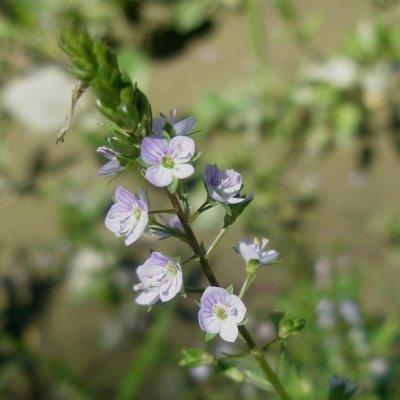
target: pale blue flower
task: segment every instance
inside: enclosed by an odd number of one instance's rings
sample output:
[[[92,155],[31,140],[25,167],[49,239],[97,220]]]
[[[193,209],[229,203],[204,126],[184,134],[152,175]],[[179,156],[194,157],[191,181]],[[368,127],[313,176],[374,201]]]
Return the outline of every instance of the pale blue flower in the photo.
[[[125,245],[128,246],[137,240],[146,228],[148,223],[148,202],[146,194],[144,190],[141,188],[136,196],[132,194],[127,190],[121,186],[116,189],[115,196],[115,202],[108,212],[105,221],[105,226],[118,237],[125,236]]]
[[[219,334],[224,341],[233,342],[237,339],[238,333],[238,329],[237,325],[243,321],[246,313],[246,308],[242,301],[238,296],[230,294],[227,290],[219,287],[209,286],[202,295],[200,302],[201,307],[198,315],[198,319],[201,329],[210,334]]]
[[[141,158],[148,166],[145,175],[148,180],[154,185],[158,187],[164,187],[170,185],[174,178],[183,179],[188,177],[194,173],[194,168],[189,162],[193,157],[195,150],[195,144],[192,138],[181,136],[177,136],[169,140],[161,137],[145,137],[142,142],[141,151]]]
[[[140,293],[135,300],[136,303],[141,305],[150,306],[156,302],[159,298],[163,302],[169,301],[179,293],[182,287],[183,281],[181,267],[179,263],[174,260],[169,258],[158,252],[152,252],[150,257],[142,265],[137,268],[137,273],[140,283],[134,286],[134,291],[140,291]]]
[[[208,164],[205,168],[204,177],[205,184],[208,195],[215,201],[225,204],[237,204],[242,202],[247,199],[243,197],[239,197],[242,185],[242,178],[240,174],[232,169],[225,170],[221,170],[215,165]]]
[[[246,239],[243,240],[239,243],[238,250],[240,254],[247,263],[251,261],[256,261],[263,265],[267,265],[275,262],[279,255],[279,253],[273,249],[269,250],[264,250],[269,241],[264,237],[261,242],[256,238],[254,240]]]

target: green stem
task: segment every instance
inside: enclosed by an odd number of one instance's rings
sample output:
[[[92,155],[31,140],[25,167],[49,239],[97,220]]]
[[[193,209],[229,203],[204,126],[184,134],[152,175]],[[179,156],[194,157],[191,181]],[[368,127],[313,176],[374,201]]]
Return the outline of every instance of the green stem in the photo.
[[[248,274],[244,282],[240,291],[239,297],[242,299],[246,293],[248,289],[251,285],[254,280],[256,275],[254,274]]]
[[[198,255],[200,264],[205,275],[211,285],[221,287],[208,261],[203,247],[199,243],[187,219],[179,201],[175,194],[171,194],[167,189],[166,192],[174,208],[187,236],[187,240],[194,253]],[[279,378],[270,366],[250,333],[245,326],[237,326],[241,335],[249,348],[255,359],[263,371],[276,392],[282,400],[290,400],[289,396],[286,392]]]
[[[214,249],[215,249],[219,242],[222,238],[227,230],[227,228],[225,227],[221,229],[221,230],[217,236],[209,247],[206,253],[205,257],[208,259]]]
[[[175,210],[173,209],[161,209],[157,210],[151,210],[147,213],[150,214],[158,214],[162,213],[171,214],[175,214]]]

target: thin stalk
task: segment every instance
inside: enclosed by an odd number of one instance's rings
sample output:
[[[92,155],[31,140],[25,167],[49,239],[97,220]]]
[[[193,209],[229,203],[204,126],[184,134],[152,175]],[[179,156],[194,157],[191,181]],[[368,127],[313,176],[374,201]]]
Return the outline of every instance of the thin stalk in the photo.
[[[209,257],[218,244],[219,242],[222,238],[227,230],[227,228],[225,227],[221,229],[221,230],[217,236],[209,247],[206,253],[205,257],[208,258],[210,258]]]
[[[189,217],[187,221],[190,225],[191,224],[201,215],[201,213],[216,206],[218,203],[215,202],[211,204],[207,198],[206,201]]]
[[[166,190],[166,192],[174,208],[187,236],[187,241],[194,252],[194,253],[198,255],[200,264],[205,275],[211,285],[221,287],[208,261],[203,247],[199,243],[191,227],[186,218],[185,214],[177,197]],[[239,332],[249,348],[255,359],[263,371],[276,392],[282,400],[290,400],[289,396],[285,390],[279,378],[270,366],[250,333],[245,326],[238,326]]]
[[[203,293],[205,289],[204,288],[194,287],[185,287],[185,289],[184,289],[186,293]]]
[[[147,213],[150,214],[158,214],[162,213],[171,214],[175,214],[175,210],[173,209],[161,209],[157,210],[151,210]]]
[[[248,289],[251,285],[254,280],[256,275],[254,274],[248,274],[244,282],[240,291],[239,297],[242,299],[246,293]]]

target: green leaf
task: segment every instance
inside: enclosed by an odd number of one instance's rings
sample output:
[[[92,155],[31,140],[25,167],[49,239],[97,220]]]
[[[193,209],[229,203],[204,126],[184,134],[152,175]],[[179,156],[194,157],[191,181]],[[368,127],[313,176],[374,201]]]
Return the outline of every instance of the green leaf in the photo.
[[[202,365],[206,365],[214,363],[214,357],[206,351],[200,348],[190,348],[182,350],[182,357],[179,361],[179,366],[193,368],[191,367],[196,367]]]
[[[233,224],[236,220],[242,213],[245,209],[251,202],[254,198],[252,196],[248,196],[244,202],[238,204],[226,205],[225,210],[226,208],[226,212],[224,220],[224,227],[226,228]]]
[[[234,290],[233,285],[229,285],[231,286],[227,287],[227,289],[226,289],[229,293],[230,294],[232,295]]]
[[[218,334],[212,334],[207,332],[205,338],[205,342],[208,342],[214,339],[217,335]]]
[[[329,381],[329,395],[328,400],[344,400],[351,399],[357,390],[356,385],[349,379],[337,376],[332,376]]]
[[[305,324],[305,319],[303,319],[291,318],[288,313],[280,320],[279,325],[278,336],[282,339],[286,339],[291,336],[297,333],[304,328]]]
[[[244,373],[237,368],[235,367],[230,367],[223,369],[222,372],[226,377],[236,382],[244,382],[246,377]]]

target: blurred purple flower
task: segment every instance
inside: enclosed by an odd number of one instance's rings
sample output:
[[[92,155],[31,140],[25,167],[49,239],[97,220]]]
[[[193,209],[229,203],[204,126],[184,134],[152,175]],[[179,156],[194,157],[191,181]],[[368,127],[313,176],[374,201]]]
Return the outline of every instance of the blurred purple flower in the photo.
[[[264,238],[260,242],[256,237],[253,241],[249,239],[244,239],[239,243],[238,250],[243,259],[248,263],[252,260],[258,261],[262,265],[267,265],[275,262],[279,255],[279,253],[273,249],[269,250],[264,250],[265,246],[269,243],[268,239]]]
[[[163,302],[169,301],[181,290],[183,281],[180,264],[158,252],[152,252],[150,257],[142,265],[137,268],[137,273],[140,283],[134,286],[134,291],[142,291],[135,300],[136,303],[141,305],[150,306],[156,302],[159,298]]]
[[[176,122],[176,109],[174,109],[169,112],[169,116],[167,119],[163,116],[158,117],[153,119],[152,124],[152,133],[156,135],[161,135],[166,123],[169,123],[173,128],[176,136],[181,136],[188,135],[193,129],[196,123],[196,118],[192,117]]]
[[[194,173],[194,169],[192,165],[187,163],[193,158],[195,150],[195,143],[191,138],[182,136],[177,136],[168,141],[167,139],[156,137],[147,137],[143,139],[141,149],[141,157],[149,166],[145,174],[146,178],[154,185],[158,187],[165,187],[172,183],[174,177],[181,179],[186,178]]]
[[[245,198],[236,197],[239,193],[242,186],[242,178],[240,174],[232,169],[225,170],[221,170],[215,165],[208,164],[205,168],[205,183],[208,194],[211,198],[218,202],[226,204],[235,204],[243,202]]]
[[[102,146],[97,148],[97,153],[100,154],[109,160],[109,161],[105,164],[98,170],[98,174],[101,175],[108,176],[112,176],[116,174],[122,170],[123,168],[116,157],[120,154],[105,146]]]
[[[144,190],[141,188],[136,196],[132,194],[127,190],[121,186],[116,189],[115,196],[115,203],[108,212],[105,221],[105,226],[118,237],[125,236],[125,245],[127,246],[136,241],[146,228],[148,221],[148,202],[146,194]]]
[[[218,287],[208,286],[200,299],[201,307],[198,316],[199,324],[202,330],[211,334],[217,334],[219,333],[222,339],[229,342],[234,342],[238,335],[238,330],[237,325],[242,322],[246,313],[246,307],[238,296],[232,295],[225,289]]]
[[[161,214],[157,219],[158,222],[166,227],[178,230],[184,233],[184,230],[182,225],[177,215]],[[158,231],[154,231],[155,234],[158,238],[163,239],[171,236],[166,232]]]

